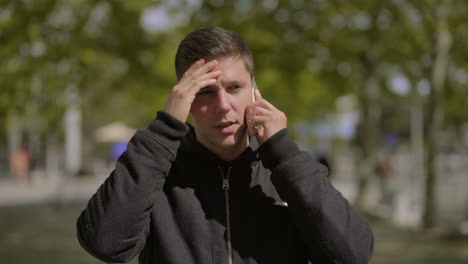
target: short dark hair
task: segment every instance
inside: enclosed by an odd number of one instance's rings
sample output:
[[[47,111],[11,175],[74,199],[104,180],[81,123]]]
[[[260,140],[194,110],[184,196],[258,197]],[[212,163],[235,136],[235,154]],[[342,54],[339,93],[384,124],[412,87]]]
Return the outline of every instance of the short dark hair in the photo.
[[[246,69],[250,74],[253,79],[254,73],[254,66],[253,57],[249,49],[242,39],[237,33],[217,27],[204,27],[191,32],[183,39],[179,45],[175,59],[175,66],[177,78],[179,81],[187,70],[188,70],[193,63],[202,58],[206,60],[222,57],[231,56],[238,56],[243,59]]]

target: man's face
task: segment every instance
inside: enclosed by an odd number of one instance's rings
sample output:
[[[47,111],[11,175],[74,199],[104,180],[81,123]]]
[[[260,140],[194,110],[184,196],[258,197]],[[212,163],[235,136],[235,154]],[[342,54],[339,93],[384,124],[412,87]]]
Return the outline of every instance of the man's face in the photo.
[[[252,84],[251,77],[245,66],[241,57],[223,57],[215,59],[219,62],[214,70],[220,70],[221,74],[217,80],[217,85],[202,88],[191,105],[191,115],[197,138],[204,146],[222,157],[225,156],[240,154],[248,145],[247,129],[245,123],[245,110],[248,105],[252,103]]]

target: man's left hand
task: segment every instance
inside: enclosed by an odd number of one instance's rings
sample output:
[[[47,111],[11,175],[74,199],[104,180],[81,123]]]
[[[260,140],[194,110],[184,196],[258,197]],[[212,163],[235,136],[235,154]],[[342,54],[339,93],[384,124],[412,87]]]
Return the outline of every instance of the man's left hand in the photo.
[[[257,140],[262,144],[263,143],[279,131],[287,127],[287,117],[283,112],[279,110],[266,100],[262,98],[258,90],[256,89],[254,90],[255,101],[247,108],[246,114],[248,130],[250,136],[256,136]]]

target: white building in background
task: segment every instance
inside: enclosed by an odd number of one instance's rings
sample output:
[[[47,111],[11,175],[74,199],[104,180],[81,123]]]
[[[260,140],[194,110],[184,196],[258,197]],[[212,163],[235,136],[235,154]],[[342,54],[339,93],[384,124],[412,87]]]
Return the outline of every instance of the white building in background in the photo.
[[[69,103],[68,107],[65,113],[64,121],[65,143],[65,166],[66,172],[70,175],[76,175],[81,168],[82,164],[82,151],[81,146],[82,142],[81,123],[81,111],[78,106],[78,94],[75,87],[72,84],[67,90],[66,94],[67,100]]]

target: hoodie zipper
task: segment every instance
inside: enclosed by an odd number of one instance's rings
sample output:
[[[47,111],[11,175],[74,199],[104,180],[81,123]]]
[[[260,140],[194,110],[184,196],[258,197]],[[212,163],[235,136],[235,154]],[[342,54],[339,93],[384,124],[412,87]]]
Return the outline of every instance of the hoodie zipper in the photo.
[[[231,233],[230,212],[229,191],[230,187],[229,182],[230,171],[231,167],[227,167],[227,172],[225,175],[223,169],[220,165],[218,168],[221,174],[223,180],[222,189],[224,190],[225,198],[226,220],[227,238],[228,260],[228,264],[233,264],[232,244],[231,243]]]

